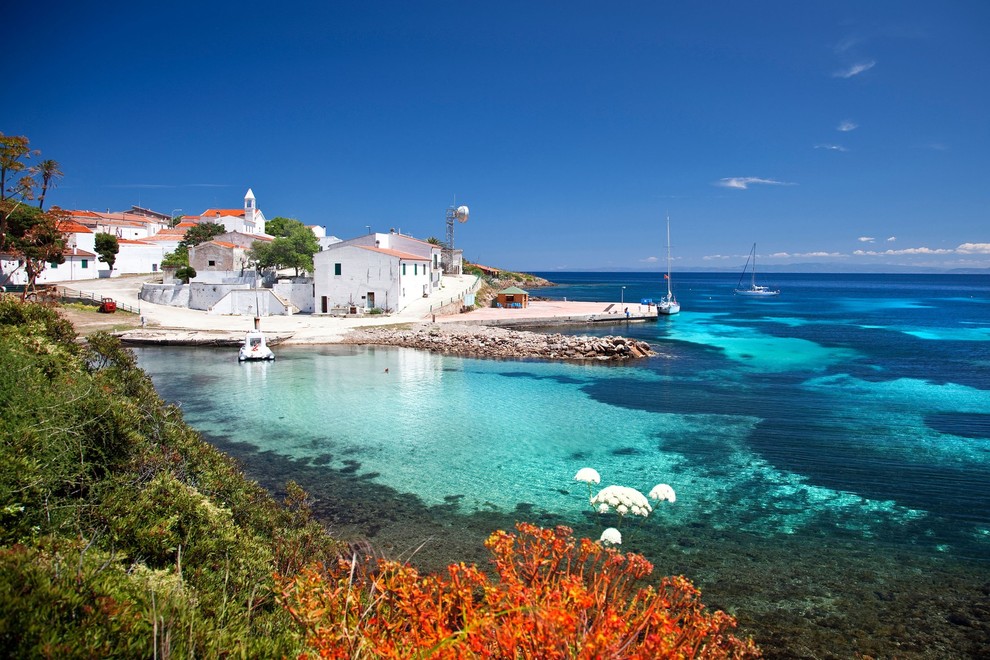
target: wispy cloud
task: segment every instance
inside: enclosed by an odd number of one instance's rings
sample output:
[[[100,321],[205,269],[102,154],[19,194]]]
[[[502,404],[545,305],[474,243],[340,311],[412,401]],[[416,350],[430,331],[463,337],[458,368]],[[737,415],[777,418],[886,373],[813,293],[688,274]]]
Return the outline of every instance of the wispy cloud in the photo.
[[[872,243],[876,240],[874,237],[862,236],[857,239],[860,242],[868,243]]]
[[[957,250],[952,249],[921,247],[909,248],[899,250],[871,251],[857,250],[852,253],[857,256],[893,256],[916,255],[937,255],[952,254],[957,252]]]
[[[873,68],[876,64],[875,60],[870,60],[854,64],[849,67],[833,73],[833,77],[848,79],[858,75]]]
[[[897,240],[896,236],[891,236],[886,239],[887,242],[894,242]]]
[[[846,152],[849,150],[843,146],[835,144],[819,144],[814,147],[816,149],[822,149],[835,151],[842,152]]]
[[[811,252],[797,253],[781,252],[773,253],[766,256],[769,258],[800,258],[847,257],[848,255],[836,252],[816,251]]]
[[[163,189],[186,188],[228,188],[233,187],[233,184],[201,183],[179,184],[164,184],[142,183],[132,183],[128,184],[107,184],[103,186],[107,188],[130,189]]]
[[[133,183],[135,184],[107,184],[102,187],[121,189],[164,189],[175,188],[176,185],[160,184]]]
[[[858,124],[850,120],[844,120],[837,126],[837,130],[841,132],[849,132],[855,130],[860,126]]]
[[[647,263],[651,264],[656,263],[660,260],[655,256],[651,256],[640,260],[641,263]]]
[[[731,177],[729,178],[724,178],[715,183],[716,186],[738,189],[748,189],[749,186],[754,184],[775,185],[797,185],[795,184],[769,179],[754,177]]]

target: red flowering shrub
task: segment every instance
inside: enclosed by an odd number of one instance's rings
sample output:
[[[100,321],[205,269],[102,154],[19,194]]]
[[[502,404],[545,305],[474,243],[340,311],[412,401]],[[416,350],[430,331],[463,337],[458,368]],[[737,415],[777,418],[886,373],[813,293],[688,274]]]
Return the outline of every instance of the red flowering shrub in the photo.
[[[474,566],[450,564],[447,577],[420,575],[413,567],[381,559],[375,567],[341,559],[335,566],[307,569],[294,578],[277,578],[283,605],[304,631],[308,651],[322,658],[408,658],[413,657],[462,658],[750,658],[761,655],[751,640],[741,640],[726,632],[736,624],[733,618],[722,612],[707,613],[699,598],[701,593],[684,577],[665,577],[655,586],[642,586],[654,568],[642,555],[621,553],[586,539],[574,540],[571,529],[562,526],[551,530],[520,522],[517,535],[498,530],[487,541],[499,580],[495,582]]]

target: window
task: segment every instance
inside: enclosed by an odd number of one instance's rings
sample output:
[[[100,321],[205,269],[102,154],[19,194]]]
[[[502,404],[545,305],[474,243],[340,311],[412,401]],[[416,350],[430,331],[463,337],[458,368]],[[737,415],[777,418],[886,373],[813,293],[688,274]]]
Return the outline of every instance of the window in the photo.
[[[414,264],[414,275],[418,275],[418,264]]]
[[[334,268],[334,274],[335,276],[339,276],[341,275],[342,265],[341,263],[335,263]]]
[[[57,263],[53,261],[54,262],[50,262],[49,265],[51,269],[57,269],[58,265]]]
[[[82,259],[81,262],[81,268],[86,269],[88,268],[88,259]]]
[[[402,275],[405,276],[406,274],[406,265],[404,262],[402,265]]]
[[[215,267],[216,263],[215,260],[208,260],[208,266],[211,267]]]

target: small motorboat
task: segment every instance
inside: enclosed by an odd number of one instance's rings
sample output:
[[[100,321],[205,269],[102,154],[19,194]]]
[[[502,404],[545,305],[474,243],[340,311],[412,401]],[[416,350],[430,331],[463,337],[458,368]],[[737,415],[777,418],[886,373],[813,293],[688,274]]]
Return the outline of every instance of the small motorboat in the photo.
[[[238,361],[251,361],[274,360],[275,356],[272,350],[267,346],[264,334],[259,327],[256,318],[256,328],[246,333],[243,345],[239,348]]]

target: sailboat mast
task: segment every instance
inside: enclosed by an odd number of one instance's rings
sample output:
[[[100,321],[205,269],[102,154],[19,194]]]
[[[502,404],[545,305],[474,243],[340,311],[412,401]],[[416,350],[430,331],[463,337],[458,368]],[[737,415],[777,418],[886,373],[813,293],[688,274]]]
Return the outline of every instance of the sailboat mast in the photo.
[[[752,278],[752,282],[753,288],[755,288],[756,260],[756,243],[754,243],[752,257],[753,263]]]
[[[666,218],[667,228],[667,271],[668,298],[672,297],[671,280],[670,282],[671,268],[671,256],[670,233],[669,211]]]

